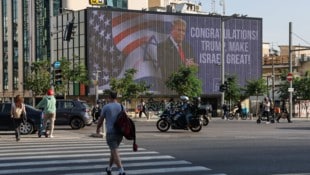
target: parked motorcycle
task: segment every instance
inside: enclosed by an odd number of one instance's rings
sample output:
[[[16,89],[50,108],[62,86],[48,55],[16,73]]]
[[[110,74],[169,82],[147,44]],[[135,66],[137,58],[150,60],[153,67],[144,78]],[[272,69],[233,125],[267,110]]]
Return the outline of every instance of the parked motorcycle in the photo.
[[[180,106],[176,107],[172,107],[164,110],[164,112],[160,115],[160,119],[157,121],[156,125],[158,130],[162,132],[166,132],[167,131],[171,128],[172,129],[180,129],[187,130],[188,128],[193,132],[199,132],[202,128],[203,123],[204,119],[203,120],[203,115],[199,115],[197,106],[192,105],[188,103],[184,103]],[[186,115],[189,115],[189,126],[187,126],[186,117]],[[206,116],[207,121],[204,122],[208,122],[208,118]],[[182,100],[182,95],[181,98]]]

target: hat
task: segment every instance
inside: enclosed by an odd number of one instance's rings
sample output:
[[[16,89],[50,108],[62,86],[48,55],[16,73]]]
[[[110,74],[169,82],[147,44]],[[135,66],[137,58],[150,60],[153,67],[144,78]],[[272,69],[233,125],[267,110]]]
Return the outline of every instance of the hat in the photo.
[[[47,95],[54,95],[54,91],[51,89],[50,88],[47,92]]]

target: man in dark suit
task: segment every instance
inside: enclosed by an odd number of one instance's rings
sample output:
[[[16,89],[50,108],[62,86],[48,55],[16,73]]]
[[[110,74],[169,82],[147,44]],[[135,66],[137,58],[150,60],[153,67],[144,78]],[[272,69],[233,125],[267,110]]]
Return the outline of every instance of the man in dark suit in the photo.
[[[157,49],[157,58],[162,75],[161,75],[163,80],[165,81],[173,72],[177,71],[180,66],[183,65],[197,65],[194,61],[194,54],[190,45],[186,42],[184,40],[185,35],[186,31],[186,23],[187,22],[182,19],[177,19],[172,22],[172,25],[170,34],[166,40],[158,44]]]

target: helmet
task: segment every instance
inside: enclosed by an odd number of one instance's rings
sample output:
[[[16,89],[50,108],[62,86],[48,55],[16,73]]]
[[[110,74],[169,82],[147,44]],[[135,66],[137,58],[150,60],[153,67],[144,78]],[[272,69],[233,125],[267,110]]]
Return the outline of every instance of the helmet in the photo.
[[[188,97],[183,95],[184,96],[180,96],[180,99],[183,101],[189,101],[189,98]]]
[[[54,95],[54,91],[51,89],[50,88],[47,92],[47,95]]]

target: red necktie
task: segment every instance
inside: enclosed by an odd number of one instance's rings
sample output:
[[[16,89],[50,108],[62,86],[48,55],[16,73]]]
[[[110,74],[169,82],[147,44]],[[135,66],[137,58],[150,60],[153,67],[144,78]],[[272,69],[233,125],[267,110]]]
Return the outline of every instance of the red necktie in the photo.
[[[178,46],[178,50],[180,57],[183,63],[184,61],[185,63],[185,55],[181,45],[179,43]]]

